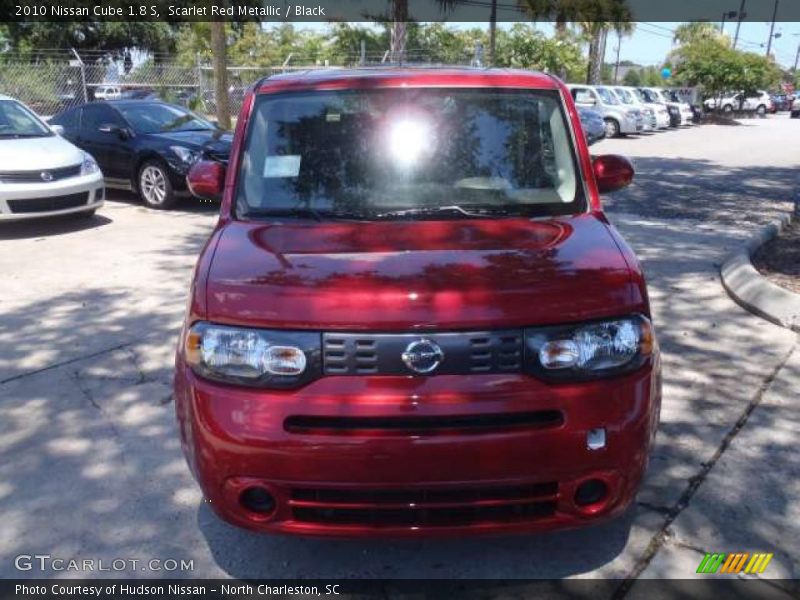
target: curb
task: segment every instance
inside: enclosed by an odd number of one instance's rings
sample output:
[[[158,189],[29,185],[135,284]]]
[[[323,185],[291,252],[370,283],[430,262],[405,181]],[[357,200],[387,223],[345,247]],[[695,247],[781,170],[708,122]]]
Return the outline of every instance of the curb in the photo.
[[[751,256],[760,246],[774,238],[793,221],[792,214],[786,214],[775,220],[728,257],[721,266],[720,272],[722,285],[733,300],[749,311],[778,325],[800,332],[800,295],[789,291],[767,280],[752,265]]]

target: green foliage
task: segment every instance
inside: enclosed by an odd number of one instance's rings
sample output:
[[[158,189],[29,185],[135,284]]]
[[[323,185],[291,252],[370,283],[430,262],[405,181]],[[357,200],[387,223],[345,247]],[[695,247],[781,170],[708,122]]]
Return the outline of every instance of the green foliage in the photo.
[[[6,35],[10,45],[20,52],[34,54],[40,49],[88,49],[105,52],[114,56],[119,56],[126,50],[134,48],[154,52],[168,52],[174,50],[175,30],[173,25],[165,22],[114,21],[55,22],[35,21],[5,22]]]
[[[780,71],[771,60],[758,54],[735,50],[728,45],[727,40],[719,37],[703,37],[682,45],[673,55],[675,66],[673,73],[673,79],[681,85],[700,86],[708,97],[731,91],[753,92],[759,89],[768,89],[777,83],[781,76]]]
[[[497,54],[495,62],[496,66],[541,70],[571,79],[578,77],[585,71],[586,63],[582,55],[580,44],[567,36],[549,38],[529,24],[517,23],[508,31],[499,30],[497,37]]]
[[[623,78],[623,84],[627,86],[638,87],[642,85],[642,78],[638,69],[629,69]]]

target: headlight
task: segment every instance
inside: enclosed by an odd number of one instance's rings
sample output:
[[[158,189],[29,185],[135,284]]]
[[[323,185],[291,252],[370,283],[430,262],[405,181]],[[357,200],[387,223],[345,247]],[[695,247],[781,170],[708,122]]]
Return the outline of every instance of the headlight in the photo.
[[[81,175],[88,175],[100,171],[99,166],[93,157],[89,154],[84,152],[83,155],[83,160],[81,166]]]
[[[175,153],[182,162],[188,165],[192,165],[196,162],[201,158],[200,153],[198,152],[182,146],[171,146],[170,149],[173,153]]]
[[[652,325],[646,317],[639,315],[584,324],[526,329],[526,360],[529,371],[540,378],[566,381],[598,378],[630,372],[641,367],[652,354],[655,343]]]
[[[276,331],[225,326],[198,321],[185,334],[184,350],[187,363],[200,376],[215,380],[251,386],[280,388],[297,387],[321,375],[320,338],[319,333]]]

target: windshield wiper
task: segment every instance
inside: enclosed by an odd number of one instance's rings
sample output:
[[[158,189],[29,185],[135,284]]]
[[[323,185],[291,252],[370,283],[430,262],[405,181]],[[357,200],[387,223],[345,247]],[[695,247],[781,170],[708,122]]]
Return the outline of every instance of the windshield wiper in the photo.
[[[510,214],[508,210],[499,208],[495,209],[490,209],[478,208],[471,210],[467,210],[457,205],[450,205],[446,206],[442,206],[422,207],[385,212],[374,215],[374,218],[381,219],[419,215],[434,215],[442,213],[448,213],[465,218],[482,218],[488,216],[501,216]]]

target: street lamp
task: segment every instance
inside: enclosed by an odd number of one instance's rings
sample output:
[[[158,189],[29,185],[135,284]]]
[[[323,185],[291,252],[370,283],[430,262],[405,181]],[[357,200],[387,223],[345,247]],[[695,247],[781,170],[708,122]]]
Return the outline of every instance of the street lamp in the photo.
[[[776,39],[782,36],[780,33],[773,34],[778,8],[779,0],[775,0],[771,24],[770,28],[770,32],[767,45],[766,56],[769,57],[772,41],[774,37]]]
[[[722,13],[722,18],[720,28],[720,33],[724,33],[724,28],[726,19],[733,19],[738,15],[737,11],[728,11]]]
[[[741,0],[741,2],[737,17],[737,25],[735,33],[733,45],[733,49],[735,49],[737,45],[741,23],[743,19],[748,15],[745,11],[744,12],[746,0]]]

